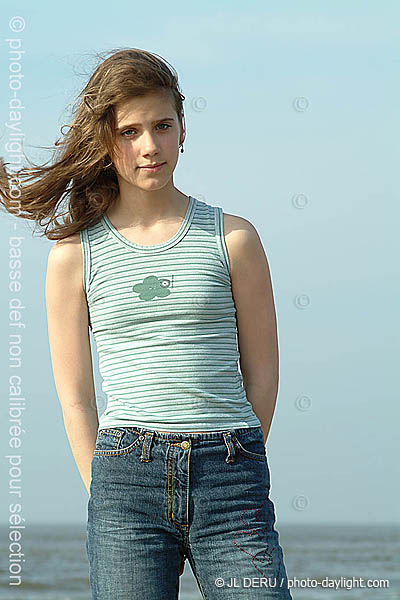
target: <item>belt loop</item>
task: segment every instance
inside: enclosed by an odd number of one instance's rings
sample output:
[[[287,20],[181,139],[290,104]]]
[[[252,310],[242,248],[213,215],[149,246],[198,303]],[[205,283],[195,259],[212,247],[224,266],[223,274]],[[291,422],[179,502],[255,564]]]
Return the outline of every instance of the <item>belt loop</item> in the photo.
[[[143,433],[143,428],[141,428],[142,430],[141,435],[145,436],[144,437],[144,441],[142,445],[142,452],[140,458],[141,462],[151,462],[152,460],[150,452],[151,447],[151,443],[153,439],[154,435],[154,431],[150,432],[148,431],[144,431]]]
[[[235,458],[235,450],[231,433],[229,432],[224,432],[223,435],[224,441],[228,451],[227,455],[225,459],[225,462],[230,463],[234,462]]]

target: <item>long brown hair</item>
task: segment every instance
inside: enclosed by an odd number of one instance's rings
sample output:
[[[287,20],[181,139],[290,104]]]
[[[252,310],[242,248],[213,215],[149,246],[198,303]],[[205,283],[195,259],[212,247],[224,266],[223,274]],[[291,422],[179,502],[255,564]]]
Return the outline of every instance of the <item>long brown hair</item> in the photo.
[[[45,225],[43,236],[53,240],[62,239],[98,221],[111,205],[119,193],[118,179],[112,160],[115,135],[115,105],[131,98],[168,90],[181,125],[184,118],[183,103],[185,96],[181,93],[175,69],[161,56],[141,49],[130,48],[109,51],[96,55],[101,61],[91,76],[87,84],[74,101],[72,110],[73,119],[64,138],[55,142],[54,155],[52,164],[37,165],[28,159],[32,167],[24,167],[9,174],[6,169],[6,164],[0,156],[0,203],[10,213],[18,217],[36,221],[41,226]],[[65,217],[63,223],[58,222],[59,217]],[[66,203],[64,213],[59,210]]]

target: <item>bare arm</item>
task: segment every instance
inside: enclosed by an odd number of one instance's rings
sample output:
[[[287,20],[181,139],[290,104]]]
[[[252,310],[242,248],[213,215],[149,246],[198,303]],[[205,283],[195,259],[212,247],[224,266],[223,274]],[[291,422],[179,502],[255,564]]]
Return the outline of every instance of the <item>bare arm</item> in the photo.
[[[238,342],[240,357],[240,365],[247,397],[261,423],[264,435],[264,443],[267,439],[275,408],[279,382],[279,362],[276,318],[272,287],[268,262],[260,239],[254,226],[244,218],[224,213],[224,225],[227,247],[231,265],[232,291],[237,312]]]
[[[49,341],[54,378],[58,396],[63,412],[64,424],[74,458],[86,489],[90,493],[91,471],[91,462],[94,450],[98,426],[98,417],[96,405],[88,324],[88,312],[82,277],[82,250],[78,233],[55,243],[49,254],[47,267],[46,288],[46,300]]]

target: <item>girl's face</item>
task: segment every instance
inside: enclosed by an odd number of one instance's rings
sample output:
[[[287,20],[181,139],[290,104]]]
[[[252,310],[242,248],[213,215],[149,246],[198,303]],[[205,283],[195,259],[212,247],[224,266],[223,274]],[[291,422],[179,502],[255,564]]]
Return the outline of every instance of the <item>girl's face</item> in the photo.
[[[184,140],[184,129],[180,125],[177,113],[167,92],[162,92],[141,97],[133,98],[117,105],[115,111],[115,130],[116,140],[113,161],[120,183],[124,182],[144,190],[153,191],[163,188],[171,179],[178,160],[179,144]],[[150,170],[143,168],[147,165],[151,165],[157,163],[164,163],[160,169]]]

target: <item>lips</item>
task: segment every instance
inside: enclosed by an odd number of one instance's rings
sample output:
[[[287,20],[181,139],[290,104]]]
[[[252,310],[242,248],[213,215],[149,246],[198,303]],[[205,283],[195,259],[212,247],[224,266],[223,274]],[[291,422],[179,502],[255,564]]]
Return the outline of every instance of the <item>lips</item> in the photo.
[[[158,167],[166,163],[155,163],[157,164],[149,165],[144,165],[139,168],[153,168]]]

